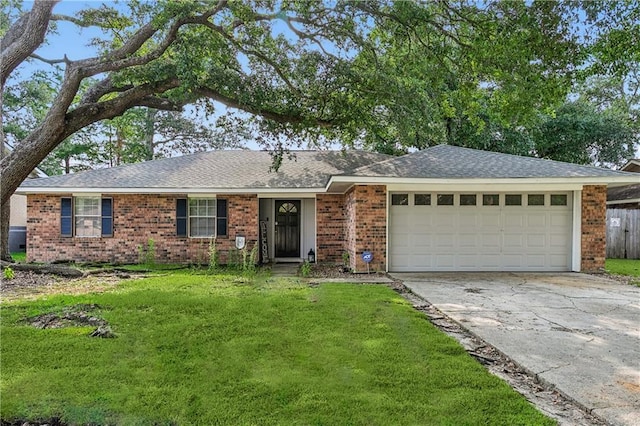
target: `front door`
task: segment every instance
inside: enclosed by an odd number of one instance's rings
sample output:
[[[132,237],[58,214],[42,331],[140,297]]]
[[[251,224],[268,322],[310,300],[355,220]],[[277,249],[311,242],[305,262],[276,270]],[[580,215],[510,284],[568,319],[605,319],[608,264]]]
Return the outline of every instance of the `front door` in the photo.
[[[275,257],[300,257],[300,210],[301,202],[298,200],[276,200],[275,205]]]

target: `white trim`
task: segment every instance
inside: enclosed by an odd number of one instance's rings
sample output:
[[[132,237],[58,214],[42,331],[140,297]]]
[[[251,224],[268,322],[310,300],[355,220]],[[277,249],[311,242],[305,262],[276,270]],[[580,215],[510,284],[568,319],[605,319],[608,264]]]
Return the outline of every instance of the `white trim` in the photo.
[[[639,166],[640,166],[640,159],[631,159],[619,170],[624,171],[626,171],[627,168],[632,165]]]
[[[187,194],[187,198],[202,199],[215,199],[217,198],[217,194],[209,193],[200,193],[196,194]]]
[[[286,188],[191,188],[187,187],[179,188],[151,188],[147,187],[133,188],[116,188],[112,187],[98,188],[91,188],[73,187],[69,188],[61,187],[19,187],[14,193],[26,195],[29,194],[65,194],[77,192],[87,193],[120,194],[175,194],[179,195],[190,194],[272,194],[268,198],[282,194],[286,197],[293,198],[300,194],[307,198],[314,197],[316,193],[324,193],[324,188],[292,188],[288,193]]]
[[[102,197],[102,193],[81,192],[75,192],[71,194],[73,198],[74,197],[94,198]]]
[[[387,187],[386,194],[387,198],[386,205],[386,228],[385,251],[386,255],[385,262],[385,272],[389,272],[389,254],[390,249],[389,245],[390,235],[389,227],[390,221],[390,215],[391,193]]]
[[[636,203],[640,203],[640,198],[634,198],[636,199],[617,200],[607,201],[606,204],[609,205],[623,204]]]
[[[472,185],[516,185],[533,184],[537,185],[544,184],[549,184],[564,185],[567,190],[573,185],[606,184],[622,183],[637,183],[638,178],[634,176],[583,177],[559,177],[537,178],[413,178],[391,177],[369,177],[347,176],[339,175],[341,176],[332,176],[325,188],[328,190],[332,184],[337,183],[370,184],[385,184],[389,185],[398,184],[404,185],[409,184],[433,185],[434,184],[467,186]]]
[[[296,192],[289,192],[291,193],[283,192],[270,193],[264,194],[258,193],[257,196],[260,200],[261,198],[270,199],[303,199],[316,199],[316,192],[322,192],[322,189],[317,189],[314,193]]]
[[[518,184],[506,184],[500,183],[484,184],[464,183],[446,184],[393,184],[387,185],[388,191],[399,192],[403,191],[412,192],[440,192],[447,191],[451,192],[472,193],[502,192],[506,193],[539,192],[564,192],[568,191],[581,190],[583,185],[579,183],[568,184],[564,183],[548,184],[550,183],[540,184],[534,184],[522,182]]]
[[[573,203],[572,226],[572,259],[571,264],[573,272],[581,272],[581,248],[582,238],[581,231],[582,209],[581,201],[582,195],[582,190],[573,191]]]

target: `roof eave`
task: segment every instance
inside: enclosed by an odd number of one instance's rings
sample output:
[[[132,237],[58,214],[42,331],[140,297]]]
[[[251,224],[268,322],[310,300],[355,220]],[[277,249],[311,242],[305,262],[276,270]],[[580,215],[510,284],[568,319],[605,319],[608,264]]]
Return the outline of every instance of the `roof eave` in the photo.
[[[611,200],[606,201],[607,206],[608,205],[627,204],[631,204],[636,203],[640,204],[640,198],[635,198],[631,199]]]
[[[283,188],[206,188],[180,187],[158,188],[150,188],[146,187],[140,188],[133,187],[129,188],[102,187],[98,188],[76,187],[19,187],[14,193],[23,195],[36,194],[59,194],[78,193],[89,194],[93,193],[98,194],[244,194],[248,193],[253,194],[284,193],[290,192],[295,193],[307,193],[311,194],[325,191],[322,187],[301,188],[297,187]]]
[[[342,186],[346,184],[356,185],[361,184],[412,185],[472,185],[476,186],[485,185],[554,185],[571,187],[577,189],[583,185],[603,185],[618,186],[637,183],[638,179],[633,176],[557,177],[533,178],[405,178],[399,177],[367,176],[349,176],[341,175],[331,177],[325,189],[329,192],[333,187]]]

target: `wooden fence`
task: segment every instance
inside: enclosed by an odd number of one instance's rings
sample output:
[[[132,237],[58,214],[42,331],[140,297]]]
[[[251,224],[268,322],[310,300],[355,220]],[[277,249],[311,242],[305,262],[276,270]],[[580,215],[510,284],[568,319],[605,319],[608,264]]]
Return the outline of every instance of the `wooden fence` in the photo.
[[[606,248],[606,258],[631,259],[640,259],[640,209],[607,209],[607,225]]]

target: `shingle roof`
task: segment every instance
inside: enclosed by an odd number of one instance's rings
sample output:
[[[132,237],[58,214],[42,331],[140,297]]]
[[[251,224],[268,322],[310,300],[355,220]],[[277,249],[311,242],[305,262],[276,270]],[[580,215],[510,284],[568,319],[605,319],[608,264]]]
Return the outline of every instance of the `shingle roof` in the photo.
[[[549,160],[484,151],[448,145],[439,145],[400,157],[396,157],[357,169],[351,176],[370,177],[428,178],[456,179],[461,178],[543,178],[631,176],[630,173]]]
[[[265,151],[229,150],[227,151],[213,151],[110,168],[93,170],[80,173],[28,180],[21,185],[20,189],[37,188],[155,188],[223,188],[227,189],[258,188],[324,188],[331,176],[351,172],[357,168],[388,159],[389,155],[360,151],[291,151],[295,159],[289,160],[285,158],[278,173],[269,171],[273,158]]]
[[[165,191],[182,190],[291,189],[324,189],[332,176],[353,177],[357,180],[365,177],[437,179],[557,178],[613,178],[622,177],[625,183],[635,183],[636,174],[554,161],[470,149],[446,145],[440,145],[399,157],[363,151],[293,151],[294,159],[285,159],[278,173],[269,171],[272,159],[268,152],[243,150],[207,152],[67,175],[26,180],[18,190],[42,189],[48,192],[60,189],[88,190],[105,189],[138,190],[142,188]],[[640,174],[636,181],[640,184]]]
[[[640,199],[640,184],[631,185],[625,186],[620,187],[608,188],[607,193],[607,201],[635,200]]]

